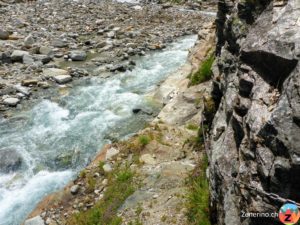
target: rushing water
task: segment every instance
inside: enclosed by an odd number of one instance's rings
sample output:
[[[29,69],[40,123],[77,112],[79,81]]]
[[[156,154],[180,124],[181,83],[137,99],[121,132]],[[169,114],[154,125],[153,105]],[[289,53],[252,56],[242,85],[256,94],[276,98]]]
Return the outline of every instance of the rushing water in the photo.
[[[61,96],[57,102],[42,100],[29,110],[18,114],[8,120],[0,120],[0,150],[9,149],[16,150],[22,157],[22,165],[18,171],[7,174],[0,174],[0,225],[19,225],[27,215],[44,196],[62,187],[74,177],[95,155],[104,144],[114,139],[124,138],[142,128],[150,117],[143,114],[133,114],[132,109],[141,108],[148,112],[158,110],[155,105],[147,95],[152,90],[173,71],[177,69],[185,62],[189,49],[195,42],[195,36],[189,36],[178,41],[163,51],[152,53],[137,60],[137,64],[134,70],[119,74],[107,79],[93,78],[83,80],[71,90],[67,96]]]

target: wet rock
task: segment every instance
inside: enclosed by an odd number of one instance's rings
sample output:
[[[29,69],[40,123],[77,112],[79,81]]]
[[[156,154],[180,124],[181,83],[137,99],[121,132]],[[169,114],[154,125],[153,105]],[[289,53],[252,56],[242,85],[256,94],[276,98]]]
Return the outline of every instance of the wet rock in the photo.
[[[14,62],[23,62],[23,58],[25,55],[29,55],[29,52],[20,50],[14,50],[11,55],[11,60]]]
[[[44,220],[40,217],[42,216],[36,216],[36,217],[29,219],[25,221],[24,225],[45,225]]]
[[[70,189],[71,194],[76,195],[79,191],[80,188],[79,185],[73,185]]]
[[[4,30],[0,29],[0,40],[7,40],[9,37],[9,32],[8,32]]]
[[[59,76],[54,76],[53,78],[56,82],[60,84],[64,84],[69,82],[72,81],[72,77],[69,75],[57,75]]]
[[[3,101],[3,102],[5,105],[14,107],[18,105],[20,101],[18,98],[8,97],[9,98],[5,98]]]
[[[20,154],[15,150],[11,149],[0,149],[0,171],[1,173],[5,173],[18,170],[21,166],[22,162],[22,158]]]
[[[74,61],[82,61],[86,60],[87,56],[86,52],[77,50],[75,51],[71,51],[70,54],[70,58]]]

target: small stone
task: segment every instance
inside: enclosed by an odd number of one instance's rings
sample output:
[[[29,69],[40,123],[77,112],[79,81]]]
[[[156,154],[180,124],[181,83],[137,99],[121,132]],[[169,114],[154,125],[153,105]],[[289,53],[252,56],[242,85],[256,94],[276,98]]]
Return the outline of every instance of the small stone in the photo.
[[[111,31],[107,33],[107,37],[110,38],[114,38],[116,34],[115,31]]]
[[[32,47],[32,46],[35,42],[35,41],[32,36],[33,35],[29,35],[24,39],[24,43],[25,47],[29,47],[27,48],[31,47]]]
[[[4,98],[3,103],[8,106],[13,106],[13,107],[17,105],[18,103],[19,105],[20,100],[17,98],[10,97],[5,99]]]
[[[68,47],[68,43],[66,41],[58,39],[54,39],[56,40],[53,40],[52,44],[54,47],[61,48]]]
[[[108,179],[104,179],[102,182],[102,185],[106,186],[108,183]]]
[[[78,186],[80,185],[73,185],[70,189],[71,194],[76,195],[78,192],[80,187]]]
[[[25,221],[24,225],[45,225],[45,224],[42,218],[40,217],[42,216],[36,216],[36,217],[29,219]]]
[[[104,172],[108,172],[107,173],[112,171],[112,167],[109,163],[105,163],[107,164],[103,165],[103,168]]]
[[[23,80],[21,83],[22,86],[28,86],[26,87],[30,86],[34,86],[38,84],[38,80],[34,79],[26,79],[28,80]]]
[[[73,78],[69,75],[59,75],[54,77],[53,77],[56,82],[60,84],[64,84],[70,82],[72,79]]]
[[[159,196],[160,195],[157,194],[153,195],[153,199],[157,199]]]

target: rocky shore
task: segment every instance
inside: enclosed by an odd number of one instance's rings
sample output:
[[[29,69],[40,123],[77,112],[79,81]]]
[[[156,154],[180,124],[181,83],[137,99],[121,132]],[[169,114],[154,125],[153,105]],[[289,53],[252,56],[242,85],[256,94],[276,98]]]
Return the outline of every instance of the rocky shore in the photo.
[[[164,108],[151,124],[145,129],[126,141],[122,141],[105,146],[89,166],[79,174],[77,179],[72,182],[62,190],[43,199],[25,222],[25,225],[34,224],[38,225],[47,224],[55,225],[62,224],[81,224],[80,214],[101,206],[101,204],[113,204],[111,209],[109,205],[103,221],[122,221],[122,224],[187,224],[186,207],[188,185],[185,181],[198,164],[202,154],[196,140],[198,135],[197,130],[204,108],[201,98],[209,98],[211,90],[210,82],[205,83],[194,86],[189,86],[190,81],[187,76],[197,70],[201,61],[211,52],[214,42],[214,26],[210,24],[202,25],[199,34],[199,41],[190,53],[189,62],[173,74],[153,93],[152,97],[165,104]],[[122,180],[131,180],[125,185],[129,187],[122,191],[131,193],[122,200],[121,207],[114,208],[120,203],[107,202],[112,190],[115,199],[119,195],[114,183],[116,178]],[[123,186],[121,181],[118,185]]]
[[[134,4],[121,3],[110,1],[67,1],[35,1],[24,3],[11,4],[2,2],[0,6],[0,19],[2,23],[0,29],[0,110],[4,116],[9,116],[8,111],[14,107],[22,110],[26,105],[26,100],[41,98],[50,87],[72,87],[72,81],[84,76],[100,76],[107,77],[117,72],[131,69],[134,65],[134,56],[145,55],[147,51],[163,49],[177,37],[190,34],[196,34],[203,23],[211,19],[197,11],[192,10],[187,6],[174,6],[167,4],[144,4],[140,3]]]

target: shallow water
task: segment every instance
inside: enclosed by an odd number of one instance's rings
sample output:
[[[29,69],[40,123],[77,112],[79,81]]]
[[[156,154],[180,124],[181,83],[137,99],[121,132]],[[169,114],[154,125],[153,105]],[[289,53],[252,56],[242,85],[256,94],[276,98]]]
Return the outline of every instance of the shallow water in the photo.
[[[172,72],[184,64],[190,47],[194,44],[196,37],[190,36],[179,40],[163,51],[151,53],[137,60],[137,64],[134,70],[119,74],[107,79],[103,79],[95,77],[83,80],[73,88],[68,95],[59,97],[57,102],[42,100],[35,105],[28,111],[19,113],[9,120],[0,120],[0,151],[6,149],[13,149],[23,156],[21,169],[13,173],[5,174],[0,174],[0,225],[18,225],[25,219],[27,215],[44,196],[61,188],[67,183],[91,160],[104,144],[114,140],[125,138],[141,129],[151,120],[152,116],[144,114],[133,114],[132,109],[139,108],[154,114],[159,110],[159,106],[146,96],[151,91]]]

